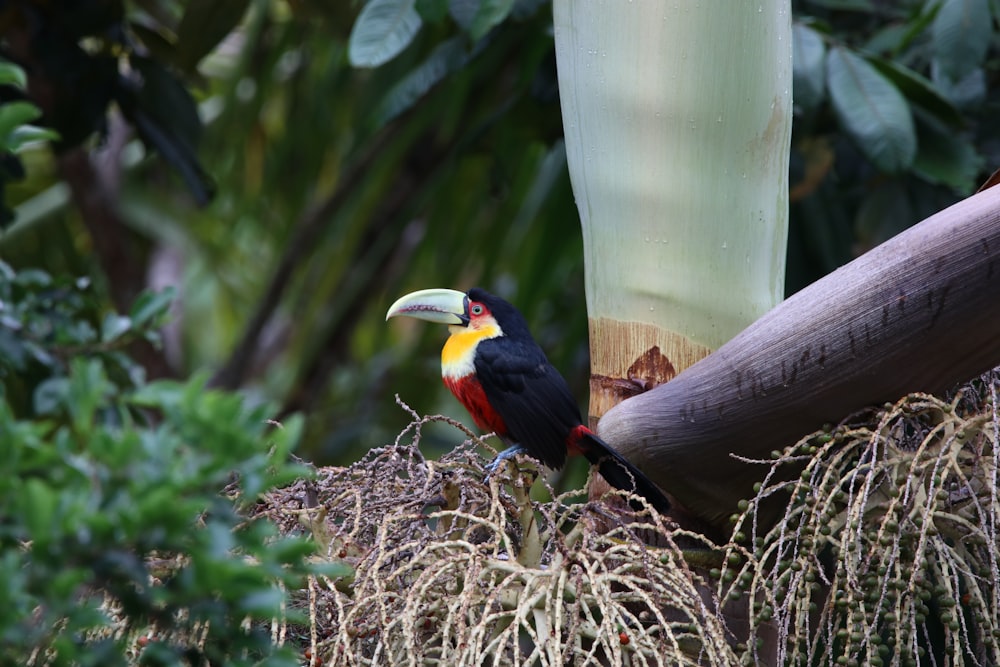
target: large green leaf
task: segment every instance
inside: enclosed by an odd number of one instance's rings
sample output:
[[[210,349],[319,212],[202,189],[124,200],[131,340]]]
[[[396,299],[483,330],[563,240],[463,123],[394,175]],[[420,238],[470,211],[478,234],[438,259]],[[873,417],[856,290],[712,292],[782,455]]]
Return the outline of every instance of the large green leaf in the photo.
[[[415,8],[415,0],[371,0],[362,10],[353,27],[349,38],[348,53],[350,63],[356,67],[376,67],[389,61],[409,45],[422,26],[422,20]]]
[[[824,62],[826,50],[822,37],[812,28],[803,24],[794,24],[793,29],[793,98],[796,105],[806,110],[815,109],[822,100],[825,89],[825,75]]]
[[[931,26],[931,35],[935,62],[944,76],[951,81],[961,80],[968,73],[981,65],[986,54],[992,35],[992,23],[988,0],[944,0]]]
[[[917,147],[916,133],[910,108],[902,94],[893,84],[865,59],[841,47],[830,49],[827,60],[827,72],[831,101],[843,127],[866,156],[882,171],[894,173],[905,169],[913,162]]]

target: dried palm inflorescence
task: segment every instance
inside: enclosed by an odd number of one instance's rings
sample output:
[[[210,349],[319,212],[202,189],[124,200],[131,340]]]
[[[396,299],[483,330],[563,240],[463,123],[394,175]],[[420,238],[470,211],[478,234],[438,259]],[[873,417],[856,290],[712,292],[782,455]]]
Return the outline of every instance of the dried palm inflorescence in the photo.
[[[365,459],[347,468],[321,469],[314,482],[301,482],[267,499],[259,509],[289,532],[309,527],[331,561],[349,564],[354,576],[337,580],[314,577],[302,602],[312,623],[301,639],[313,664],[366,665],[731,665],[735,658],[719,615],[703,593],[706,584],[687,566],[675,539],[696,550],[709,547],[703,538],[675,530],[651,511],[636,513],[600,502],[581,502],[567,495],[544,501],[533,500],[528,493],[532,475],[522,472],[510,479],[498,471],[489,485],[483,483],[483,460],[473,449],[482,444],[470,433],[468,442],[438,461],[423,459],[417,447],[424,424],[444,418],[412,415],[415,419],[392,446],[372,451]]]
[[[720,594],[732,600],[746,599],[751,609],[751,638],[742,657],[744,664],[813,665],[1000,665],[1000,500],[998,496],[998,447],[1000,428],[997,406],[1000,377],[994,371],[967,386],[950,401],[916,393],[878,411],[805,438],[785,452],[774,452],[771,470],[755,498],[744,503],[721,575]],[[785,511],[778,522],[760,522],[768,503],[780,500]]]

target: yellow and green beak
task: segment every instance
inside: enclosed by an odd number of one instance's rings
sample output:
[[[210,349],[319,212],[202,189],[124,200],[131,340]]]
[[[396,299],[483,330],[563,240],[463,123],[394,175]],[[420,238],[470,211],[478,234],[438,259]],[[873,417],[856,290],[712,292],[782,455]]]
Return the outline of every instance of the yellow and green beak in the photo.
[[[399,316],[405,316],[423,320],[451,325],[468,325],[469,317],[467,312],[468,298],[464,292],[448,289],[426,289],[410,293],[400,298],[391,305],[386,315],[386,320]]]

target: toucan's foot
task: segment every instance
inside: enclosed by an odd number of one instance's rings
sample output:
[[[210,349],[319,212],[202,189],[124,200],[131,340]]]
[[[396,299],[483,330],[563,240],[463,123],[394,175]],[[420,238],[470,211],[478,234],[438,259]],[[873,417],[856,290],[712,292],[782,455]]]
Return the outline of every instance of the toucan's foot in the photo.
[[[485,482],[490,478],[504,461],[513,459],[518,455],[526,452],[525,448],[519,444],[515,444],[502,451],[485,467],[486,471]]]

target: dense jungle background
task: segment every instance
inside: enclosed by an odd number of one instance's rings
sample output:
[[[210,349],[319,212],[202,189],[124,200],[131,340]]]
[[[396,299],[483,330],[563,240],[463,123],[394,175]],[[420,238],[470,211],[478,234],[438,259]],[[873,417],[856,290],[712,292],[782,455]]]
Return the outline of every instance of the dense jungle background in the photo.
[[[441,638],[467,621],[464,598],[433,593],[449,620],[430,643],[412,629],[432,627],[422,599],[373,630],[351,586],[387,586],[385,599],[402,600],[378,568],[361,569],[362,555],[398,548],[430,577],[441,571],[435,531],[453,520],[424,521],[426,463],[467,437],[454,423],[419,418],[432,413],[468,419],[439,382],[440,328],[383,321],[387,306],[402,293],[427,287],[487,287],[519,305],[540,342],[583,402],[589,378],[581,235],[563,145],[550,4],[540,0],[376,0],[342,3],[305,0],[0,0],[0,448],[9,474],[0,476],[0,664],[316,664],[343,650],[360,660],[393,648],[411,656],[427,647],[480,646]],[[916,222],[972,193],[1000,163],[1000,60],[997,0],[801,0],[793,2],[794,74],[787,295],[796,291]],[[869,466],[860,505],[840,491],[860,470],[853,450],[837,459],[844,441],[879,449],[879,433],[847,424],[774,454],[776,462],[831,449],[836,475],[813,457],[781,525],[815,532],[806,545],[745,527],[754,505],[742,500],[724,565],[689,579],[689,559],[672,542],[658,562],[626,573],[641,595],[657,571],[686,593],[691,623],[658,625],[696,640],[678,651],[718,650],[719,665],[739,653],[752,662],[757,643],[737,644],[702,602],[708,576],[734,601],[756,586],[752,621],[766,630],[773,614],[814,644],[804,652],[838,664],[881,664],[884,638],[940,656],[996,655],[996,593],[969,597],[997,575],[995,492],[987,524],[955,513],[943,533],[929,518],[918,531],[897,530],[915,496],[879,495],[882,479],[931,479],[927,497],[961,503],[940,471],[961,475],[985,461],[919,459],[934,439],[880,467]],[[543,508],[544,535],[532,534],[533,500],[515,490],[522,511],[491,526],[498,540],[486,562],[502,576],[517,548],[508,539],[520,530],[536,548],[527,579],[506,580],[528,619],[533,602],[522,594],[572,548],[577,565],[592,557],[596,573],[615,549],[633,549],[625,564],[650,556],[645,544],[609,535],[560,500]],[[932,420],[951,443],[996,441],[996,378],[975,382],[951,401],[916,396],[886,406],[880,422],[912,436]],[[837,600],[823,635],[810,632],[811,603],[835,516],[854,520],[845,552],[890,545],[882,571],[843,570],[851,595]],[[392,486],[362,465],[314,473],[289,455],[292,450],[309,463],[342,465],[362,459],[404,464],[416,509],[404,517],[421,540],[424,562],[378,533],[399,503]],[[647,636],[625,624],[589,630],[613,657]],[[464,545],[486,539],[464,523],[454,523],[459,581],[484,557]],[[502,623],[515,656],[525,631],[546,645],[548,616],[536,613],[533,624]],[[914,571],[904,613],[939,635],[911,638],[890,608]],[[504,497],[479,484],[464,500],[503,518]],[[828,511],[797,518],[821,476],[832,502]],[[441,469],[469,472],[468,445],[444,457]],[[364,549],[329,531],[353,523],[366,529]],[[377,512],[340,493],[345,487],[386,504]],[[343,639],[320,636],[322,603]],[[919,652],[896,650],[893,664],[916,664]],[[406,447],[381,449],[402,431],[414,437]],[[871,500],[880,525],[860,528]],[[614,599],[619,574],[613,571],[603,602]],[[384,639],[405,623],[406,643]],[[447,488],[436,506],[455,510]],[[953,614],[956,600],[979,613]],[[402,573],[401,591],[418,593]]]
[[[309,418],[302,455],[319,462],[349,461],[393,436],[409,420],[392,399],[396,392],[420,411],[465,416],[439,385],[436,357],[442,333],[433,327],[385,326],[384,311],[396,296],[416,288],[488,286],[519,305],[553,360],[585,399],[587,356],[580,232],[564,159],[549,4],[535,1],[493,2],[431,0],[373,5],[408,6],[417,21],[389,39],[369,38],[358,4],[229,0],[214,3],[94,0],[87,2],[5,2],[0,17],[4,56],[29,76],[5,76],[3,200],[6,208],[0,256],[13,271],[41,270],[86,302],[85,317],[97,329],[110,311],[127,314],[144,288],[176,290],[160,346],[126,346],[147,379],[207,373],[216,387],[237,389]],[[912,1],[827,0],[795,3],[795,100],[787,293],[795,291],[907,226],[972,192],[1000,161],[996,116],[1000,106],[994,6],[985,0]],[[25,417],[39,411],[36,387],[90,343],[68,332],[47,358],[19,356],[8,336],[0,337],[7,398]],[[26,121],[58,133],[47,142],[21,127]],[[25,97],[40,110],[37,118],[17,116]]]

